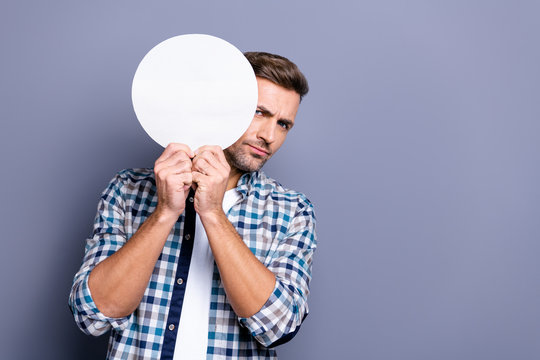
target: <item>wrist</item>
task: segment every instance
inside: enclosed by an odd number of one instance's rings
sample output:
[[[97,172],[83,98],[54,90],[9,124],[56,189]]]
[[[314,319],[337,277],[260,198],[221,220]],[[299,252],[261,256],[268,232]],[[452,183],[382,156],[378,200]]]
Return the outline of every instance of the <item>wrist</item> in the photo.
[[[219,224],[223,219],[227,219],[225,214],[221,208],[218,209],[209,211],[203,213],[199,213],[199,216],[202,222],[206,225]]]
[[[164,209],[158,205],[152,215],[157,222],[162,224],[166,224],[175,223],[180,215],[183,211],[179,214],[176,212],[171,211],[166,209]]]

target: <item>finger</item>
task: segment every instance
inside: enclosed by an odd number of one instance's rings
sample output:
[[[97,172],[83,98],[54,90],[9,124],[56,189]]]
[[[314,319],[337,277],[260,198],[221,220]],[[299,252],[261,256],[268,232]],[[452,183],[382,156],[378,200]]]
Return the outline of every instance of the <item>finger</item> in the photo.
[[[161,190],[168,191],[167,189],[171,189],[177,191],[183,190],[188,187],[192,184],[192,176],[191,172],[187,173],[177,174],[172,174],[166,178],[165,183],[165,187]]]
[[[179,151],[168,158],[168,159],[161,163],[161,165],[165,167],[170,166],[179,165],[185,163],[190,165],[191,167],[192,161],[186,153],[182,151]]]
[[[156,179],[157,180],[162,181],[166,180],[169,176],[177,175],[185,173],[189,173],[192,171],[191,166],[192,165],[186,164],[179,164],[181,165],[176,165],[165,167],[159,169],[154,171]]]
[[[175,182],[182,185],[179,190],[181,189],[185,189],[185,187],[189,187],[192,184],[193,180],[192,173],[190,172],[186,172],[188,173],[184,173],[177,175],[175,175]]]
[[[208,174],[206,170],[211,166],[203,159],[198,159],[198,160],[193,162],[192,168],[192,172],[195,171],[197,171],[204,174]]]
[[[170,156],[166,159],[160,162],[155,164],[154,169],[155,171],[159,171],[164,168],[166,168],[172,166],[177,166],[183,163],[189,164],[190,167],[191,165],[191,160],[188,155],[184,152],[182,151],[178,151]]]
[[[208,176],[201,173],[197,171],[193,171],[195,172],[192,172],[192,182],[198,184],[196,185],[200,185],[203,182],[208,179]]]
[[[216,145],[214,153],[217,157],[218,160],[223,164],[227,164],[228,166],[228,163],[225,156],[222,148]]]
[[[223,151],[221,147],[216,145],[214,146],[208,145],[206,145],[201,147],[195,151],[196,157],[198,153],[202,153],[209,152],[213,155],[216,161],[217,162],[214,162],[216,168],[220,168],[220,167],[225,170],[230,170],[229,165],[227,161]]]
[[[169,144],[162,153],[156,160],[155,163],[156,165],[161,162],[162,162],[171,156],[175,151],[175,147],[171,144]]]
[[[208,150],[209,147],[212,147],[209,145],[204,145],[198,148],[194,151],[195,156],[196,156],[205,151]]]
[[[172,175],[177,175],[185,173],[191,173],[192,171],[192,166],[190,161],[184,161],[179,163],[170,165],[171,166],[162,166],[159,170],[159,177],[160,179],[164,179]]]
[[[217,170],[219,170],[217,166],[218,166],[216,159],[215,159],[211,153],[204,152],[206,153],[196,156],[193,162],[193,169],[196,170],[201,170],[201,172],[206,174],[213,173]]]
[[[200,147],[193,153],[196,155],[208,151],[212,153],[217,157],[219,152],[222,152],[222,150],[220,146],[214,145],[204,145]]]
[[[220,159],[216,153],[211,149],[209,149],[202,152],[198,155],[197,154],[195,158],[199,156],[202,158],[204,158],[216,168],[219,168],[222,164],[222,163]],[[225,159],[225,164],[227,164],[226,161]]]
[[[166,160],[168,158],[175,153],[179,151],[181,151],[185,152],[188,156],[188,157],[192,158],[194,155],[193,151],[187,145],[178,143],[170,143],[165,149],[161,155],[156,161],[156,164]]]

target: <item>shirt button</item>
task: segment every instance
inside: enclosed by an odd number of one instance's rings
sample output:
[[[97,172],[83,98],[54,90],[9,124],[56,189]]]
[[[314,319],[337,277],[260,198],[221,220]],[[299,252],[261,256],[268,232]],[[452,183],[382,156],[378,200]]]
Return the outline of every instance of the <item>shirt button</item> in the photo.
[[[185,237],[185,240],[190,240],[191,237],[190,234],[186,234],[188,235],[185,235],[184,239]]]
[[[177,280],[177,284],[182,285],[183,283],[183,279],[182,278],[178,278]]]
[[[173,331],[175,329],[175,325],[174,324],[170,324],[168,327],[170,331]]]
[[[189,197],[188,201],[189,199],[189,202],[193,202],[194,200],[194,198],[193,197]]]

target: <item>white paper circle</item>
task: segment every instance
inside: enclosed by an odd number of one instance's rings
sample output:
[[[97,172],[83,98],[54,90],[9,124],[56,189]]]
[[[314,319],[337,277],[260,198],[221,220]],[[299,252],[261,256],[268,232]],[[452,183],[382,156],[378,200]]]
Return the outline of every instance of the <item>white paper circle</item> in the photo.
[[[172,142],[187,144],[193,151],[203,145],[218,145],[225,148],[235,143],[248,128],[256,110],[258,94],[257,84],[254,72],[249,62],[239,50],[229,43],[214,36],[199,34],[191,34],[173,37],[162,42],[149,51],[138,66],[132,85],[132,101],[137,118],[148,135],[163,147]]]

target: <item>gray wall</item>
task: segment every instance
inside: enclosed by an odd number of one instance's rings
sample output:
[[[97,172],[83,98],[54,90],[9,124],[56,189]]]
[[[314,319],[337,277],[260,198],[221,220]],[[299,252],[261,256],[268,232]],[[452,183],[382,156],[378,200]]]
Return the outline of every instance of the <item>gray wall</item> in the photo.
[[[540,5],[538,1],[345,1],[337,3],[305,1],[124,1],[1,1],[0,14],[1,217],[1,359],[103,359],[106,340],[87,337],[77,330],[66,303],[72,278],[81,261],[85,236],[89,236],[98,196],[114,173],[125,167],[150,166],[162,149],[146,136],[134,117],[130,97],[131,78],[144,54],[159,41],[182,33],[206,33],[222,37],[243,50],[264,50],[286,55],[299,64],[309,79],[312,90],[303,103],[293,132],[280,152],[266,167],[267,173],[292,188],[305,192],[316,206],[320,244],[315,260],[310,314],[296,340],[280,348],[281,359],[367,359],[371,360],[532,359],[540,358],[540,236],[539,145],[540,123]]]

